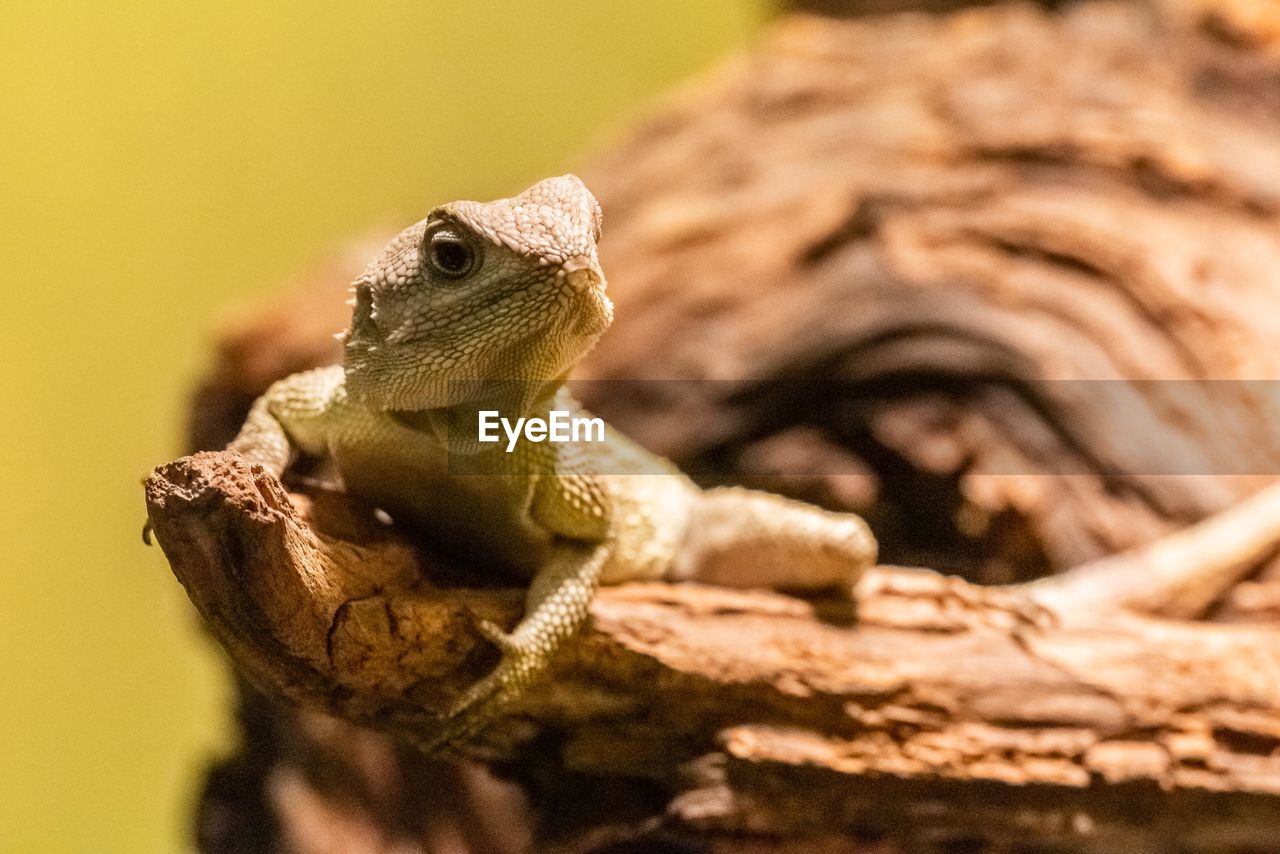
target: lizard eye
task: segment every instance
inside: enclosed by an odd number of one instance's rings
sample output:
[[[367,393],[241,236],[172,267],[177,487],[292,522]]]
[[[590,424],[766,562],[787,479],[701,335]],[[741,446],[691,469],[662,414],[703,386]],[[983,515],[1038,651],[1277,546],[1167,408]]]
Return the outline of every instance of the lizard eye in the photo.
[[[461,278],[472,270],[476,263],[476,253],[471,244],[462,237],[455,228],[444,226],[429,233],[425,241],[424,249],[427,262],[438,275],[447,278]]]

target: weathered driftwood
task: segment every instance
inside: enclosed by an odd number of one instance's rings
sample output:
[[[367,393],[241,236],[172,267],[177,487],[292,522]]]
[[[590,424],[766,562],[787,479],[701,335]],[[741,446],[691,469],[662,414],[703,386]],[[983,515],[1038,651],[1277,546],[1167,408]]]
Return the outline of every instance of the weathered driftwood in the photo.
[[[650,781],[671,795],[667,819],[684,830],[800,837],[910,826],[937,842],[971,837],[1060,843],[1065,839],[1112,851],[1171,840],[1277,846],[1280,838],[1280,629],[1149,620],[1100,608],[1058,607],[1052,591],[1033,599],[1023,589],[978,587],[923,571],[881,568],[860,587],[856,615],[843,602],[808,603],[770,593],[652,584],[605,590],[594,605],[592,629],[563,653],[554,672],[472,751],[487,758],[568,774]],[[513,624],[521,602],[519,590],[440,588],[440,562],[334,496],[303,502],[315,526],[307,525],[278,481],[229,453],[187,457],[157,470],[146,489],[155,533],[191,598],[246,676],[264,692],[411,739],[429,732],[452,689],[474,680],[492,660],[471,622],[476,616]]]
[[[1276,394],[1262,380],[1280,375],[1280,58],[1273,9],[1243,0],[1162,0],[1158,3],[990,6],[946,16],[779,20],[754,49],[668,103],[583,174],[606,208],[605,262],[618,320],[583,372],[588,402],[625,430],[709,481],[744,481],[869,516],[891,562],[934,567],[988,583],[1036,578],[1151,541],[1234,504],[1280,471]],[[156,533],[195,602],[259,692],[244,688],[245,749],[212,776],[199,823],[205,851],[287,843],[306,850],[519,849],[530,837],[576,849],[670,834],[720,850],[854,850],[861,833],[916,851],[930,840],[1103,850],[1277,848],[1277,646],[1272,627],[1181,624],[1029,604],[1022,595],[886,568],[867,581],[858,617],[771,595],[656,586],[608,591],[597,604],[592,631],[570,649],[544,690],[495,731],[494,755],[521,786],[504,788],[471,765],[426,764],[384,732],[417,732],[455,687],[483,671],[492,654],[471,633],[468,612],[513,618],[518,592],[456,589],[459,575],[340,497],[311,489],[299,518],[277,486],[216,455],[166,466],[149,487]],[[267,313],[231,330],[195,408],[193,447],[220,448],[254,396],[278,375],[337,358],[329,334],[345,326],[343,289],[368,252],[361,250]],[[1280,614],[1273,566],[1212,609],[1217,618],[1266,623]],[[1123,407],[1079,381],[1138,381]],[[1211,379],[1187,398],[1156,381]],[[1173,609],[1194,614],[1217,595],[1213,589]],[[1080,598],[1110,587],[1101,565]]]

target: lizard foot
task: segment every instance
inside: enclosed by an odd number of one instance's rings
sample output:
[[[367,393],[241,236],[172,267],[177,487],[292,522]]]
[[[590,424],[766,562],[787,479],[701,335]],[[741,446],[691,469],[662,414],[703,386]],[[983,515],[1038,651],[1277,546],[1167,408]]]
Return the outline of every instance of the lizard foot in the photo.
[[[526,642],[488,620],[476,622],[477,630],[502,651],[502,659],[492,671],[464,692],[442,717],[442,726],[419,745],[427,753],[434,753],[460,745],[473,737],[499,716],[512,701],[519,697],[525,686],[546,667],[547,657],[536,645]]]
[[[440,729],[421,744],[428,751],[459,746],[501,715],[512,701],[519,699],[529,684],[543,674],[556,650],[586,622],[589,603],[598,583],[600,572],[611,551],[606,544],[589,547],[568,546],[533,578],[527,598],[525,615],[513,631],[507,632],[492,622],[481,620],[475,622],[476,630],[501,651],[501,659],[492,671],[464,692],[442,719]]]

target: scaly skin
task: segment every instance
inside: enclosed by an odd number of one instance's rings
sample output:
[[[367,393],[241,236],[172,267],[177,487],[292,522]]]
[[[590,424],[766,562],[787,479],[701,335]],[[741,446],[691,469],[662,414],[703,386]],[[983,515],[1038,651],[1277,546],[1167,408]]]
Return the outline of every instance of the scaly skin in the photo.
[[[463,742],[490,721],[545,668],[556,649],[583,625],[597,585],[640,579],[698,580],[728,585],[851,591],[862,571],[875,562],[876,543],[860,518],[827,512],[777,496],[741,489],[700,490],[670,464],[607,428],[604,442],[520,443],[514,452],[475,441],[478,409],[496,409],[506,418],[545,416],[552,408],[582,413],[563,386],[565,376],[610,324],[612,313],[597,255],[601,218],[600,206],[578,178],[566,175],[538,183],[517,197],[486,203],[464,201],[441,206],[393,240],[354,284],[353,318],[344,338],[344,365],[296,374],[273,385],[255,404],[231,448],[280,477],[298,452],[332,459],[348,488],[462,557],[529,580],[525,617],[510,634],[489,623],[479,628],[503,653],[497,668],[460,697],[437,732],[423,736],[427,750]]]

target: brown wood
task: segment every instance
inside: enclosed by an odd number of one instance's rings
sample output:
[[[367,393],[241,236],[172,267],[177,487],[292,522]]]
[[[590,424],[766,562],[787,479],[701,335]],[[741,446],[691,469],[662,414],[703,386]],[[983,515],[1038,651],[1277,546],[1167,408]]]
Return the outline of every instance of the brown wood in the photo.
[[[1064,9],[996,4],[945,15],[779,19],[747,56],[732,60],[656,111],[582,173],[606,209],[603,255],[618,320],[582,372],[581,396],[614,423],[708,482],[745,482],[868,516],[890,562],[928,566],[981,582],[1023,582],[1158,540],[1195,554],[1167,536],[1250,495],[1280,472],[1275,379],[1280,371],[1280,16],[1271,4],[1237,0],[1067,4]],[[1190,592],[1170,611],[1238,624],[1156,621],[1095,606],[1141,579],[1132,560],[1100,565],[1047,597],[901,569],[879,569],[861,589],[859,613],[769,594],[654,585],[607,590],[596,604],[591,632],[567,649],[554,676],[499,728],[480,763],[424,763],[404,742],[493,657],[470,629],[472,614],[514,620],[519,591],[462,587],[476,578],[379,525],[369,509],[296,480],[293,494],[223,454],[163,466],[147,485],[151,519],[178,578],[243,675],[243,750],[211,776],[198,824],[202,851],[288,845],[307,850],[522,850],[607,850],[609,844],[725,851],[982,850],[1158,851],[1280,849],[1280,716],[1276,566],[1221,597],[1221,584]],[[345,326],[344,287],[369,253],[361,248],[270,309],[226,330],[216,366],[196,397],[193,447],[221,447],[253,397],[277,376],[337,358],[329,334]],[[1266,540],[1268,515],[1248,522]]]
[[[875,826],[914,828],[927,811],[921,838],[942,841],[973,837],[1086,845],[1115,851],[1174,837],[1191,844],[1280,845],[1280,629],[1152,620],[1104,610],[1059,609],[1018,589],[981,587],[920,570],[880,568],[860,586],[856,614],[844,602],[807,602],[771,593],[648,583],[604,590],[592,609],[592,628],[563,652],[553,673],[469,754],[568,775],[650,781],[671,793],[667,821],[711,836],[745,832],[788,837],[848,832]],[[472,621],[478,617],[513,625],[522,601],[517,590],[434,588],[440,573],[430,556],[343,502],[303,503],[313,521],[308,525],[278,482],[230,453],[187,457],[158,470],[147,484],[152,522],[179,579],[241,670],[262,692],[412,740],[438,723],[434,713],[490,663]]]
[[[613,148],[589,179],[606,208],[604,260],[617,308],[615,326],[587,365],[586,403],[689,470],[784,490],[871,516],[889,561],[942,568],[989,582],[1032,578],[1136,545],[1228,505],[1280,470],[1275,385],[1233,381],[1280,377],[1280,350],[1270,345],[1280,300],[1280,103],[1280,64],[1190,29],[1184,15],[1158,17],[1140,4],[1084,4],[1058,16],[1019,6],[973,9],[945,18],[910,16],[840,21],[801,16],[780,22],[748,60],[699,83],[686,98]],[[655,384],[647,395],[619,394],[633,378],[746,381],[747,385]],[[843,459],[852,454],[872,475],[870,487],[850,490]],[[1172,400],[1193,381],[1205,380],[1198,399]],[[1119,406],[1112,393],[1125,382],[1130,396]],[[1219,474],[1215,477],[1172,477],[1174,471]],[[798,468],[810,477],[769,476]]]

